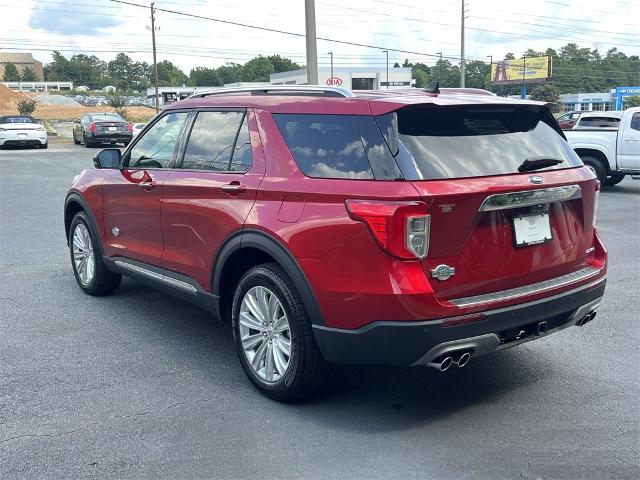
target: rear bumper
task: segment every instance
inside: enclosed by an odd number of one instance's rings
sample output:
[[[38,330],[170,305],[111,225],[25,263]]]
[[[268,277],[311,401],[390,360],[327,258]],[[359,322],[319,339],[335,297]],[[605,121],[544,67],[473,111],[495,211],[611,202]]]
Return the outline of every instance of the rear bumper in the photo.
[[[106,132],[102,133],[94,133],[86,137],[91,142],[96,142],[94,143],[103,142],[130,142],[132,139],[132,133],[115,132],[111,133]]]
[[[392,321],[376,322],[354,330],[332,328],[313,324],[315,339],[325,359],[335,363],[390,365],[406,366],[411,365],[426,365],[449,351],[463,349],[471,352],[472,358],[548,335],[577,324],[588,314],[597,309],[603,297],[606,281],[604,277],[591,283],[566,292],[529,302],[482,312],[485,320],[453,326],[444,326],[456,321],[457,317],[420,322]],[[540,322],[546,322],[543,329]]]

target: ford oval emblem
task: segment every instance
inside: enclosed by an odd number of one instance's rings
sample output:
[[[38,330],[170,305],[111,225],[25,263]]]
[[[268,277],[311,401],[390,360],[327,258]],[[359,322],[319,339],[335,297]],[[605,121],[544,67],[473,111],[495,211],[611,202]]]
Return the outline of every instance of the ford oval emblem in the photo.
[[[544,183],[544,178],[540,176],[536,175],[531,175],[533,176],[529,176],[528,179],[531,183],[536,184],[540,184]]]

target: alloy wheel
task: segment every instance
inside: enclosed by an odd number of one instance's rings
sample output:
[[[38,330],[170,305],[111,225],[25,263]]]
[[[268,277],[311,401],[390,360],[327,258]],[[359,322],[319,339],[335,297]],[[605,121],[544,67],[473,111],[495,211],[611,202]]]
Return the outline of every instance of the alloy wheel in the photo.
[[[73,234],[73,256],[76,272],[81,284],[86,287],[92,281],[95,274],[95,261],[92,242],[88,229],[83,223],[78,223],[75,228]]]
[[[287,315],[280,301],[274,292],[263,286],[255,286],[248,290],[245,294],[241,304],[239,316],[239,332],[243,352],[248,363],[256,374],[262,379],[268,382],[276,382],[284,376],[288,369],[291,358],[291,332]]]

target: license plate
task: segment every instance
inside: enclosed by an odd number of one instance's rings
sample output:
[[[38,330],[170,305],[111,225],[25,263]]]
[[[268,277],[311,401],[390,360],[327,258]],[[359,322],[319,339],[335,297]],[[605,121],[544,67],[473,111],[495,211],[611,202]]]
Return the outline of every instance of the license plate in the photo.
[[[116,127],[108,127],[109,132],[110,131],[115,131],[119,129]]]
[[[545,243],[552,240],[549,213],[541,213],[539,214],[523,215],[514,217],[513,222],[515,241],[516,247],[521,247]]]
[[[29,136],[25,133],[18,133],[17,136],[19,138],[26,138]]]

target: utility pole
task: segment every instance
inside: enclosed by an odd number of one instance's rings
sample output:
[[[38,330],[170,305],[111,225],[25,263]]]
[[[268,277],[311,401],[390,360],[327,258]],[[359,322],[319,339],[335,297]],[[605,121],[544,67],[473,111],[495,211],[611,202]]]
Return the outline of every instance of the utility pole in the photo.
[[[156,56],[155,25],[155,17],[154,2],[152,2],[150,6],[151,12],[151,27],[152,37],[153,59],[153,70],[155,93],[155,104],[156,112],[160,111],[159,110],[159,98],[158,81],[157,60]]]
[[[490,83],[492,79],[492,69],[493,59],[492,55],[490,55],[486,56],[490,59],[490,67],[489,71]]]
[[[526,85],[525,81],[526,73],[526,56],[524,56],[523,59],[522,84],[521,82],[521,99],[526,99],[526,94],[527,96],[526,89]]]
[[[386,88],[388,91],[389,87],[389,71],[388,54],[388,50],[384,50],[383,53],[385,53],[386,57]]]
[[[330,75],[332,83],[333,84],[334,71],[333,68],[333,52],[329,52],[330,58]]]
[[[465,87],[465,0],[461,0],[461,51],[460,74],[460,87],[463,88]]]
[[[312,85],[318,85],[318,80],[317,47],[316,40],[316,32],[315,5],[314,0],[305,0],[305,22],[306,44],[307,76],[307,84]]]

